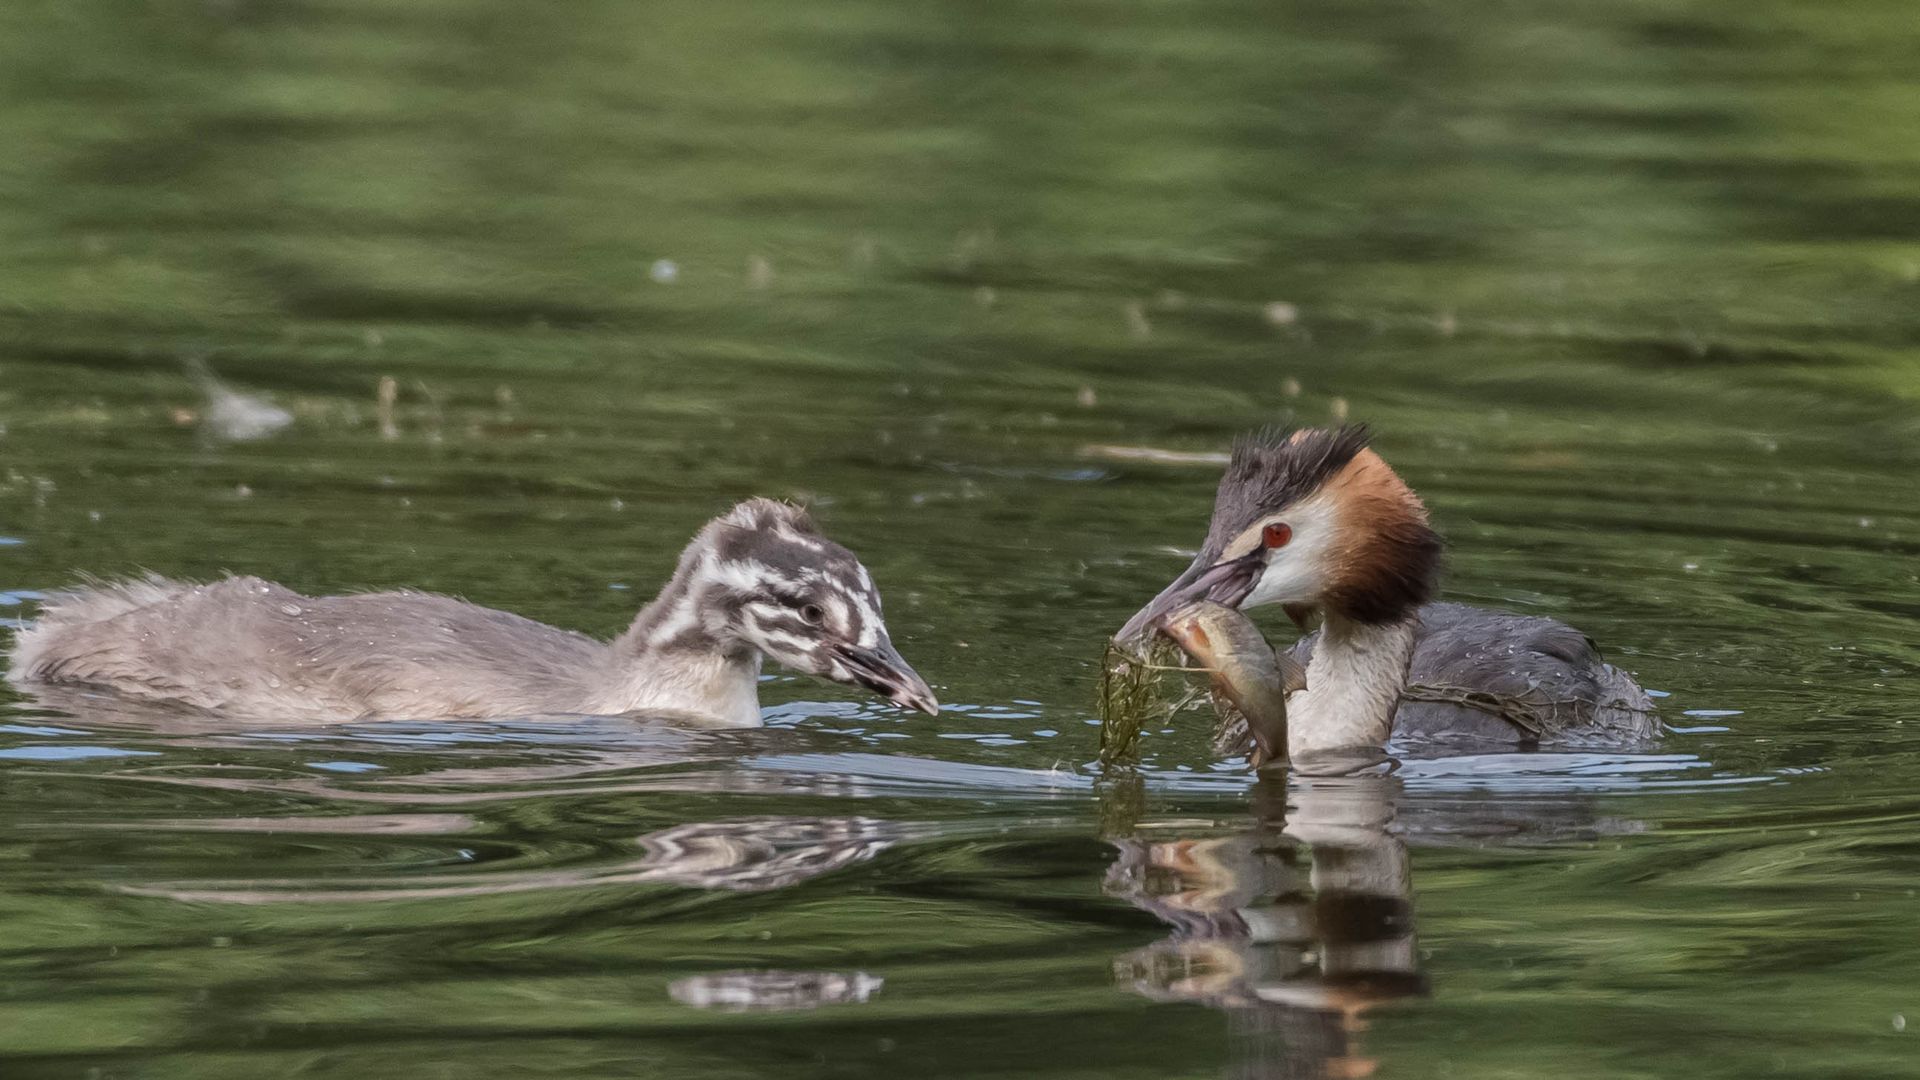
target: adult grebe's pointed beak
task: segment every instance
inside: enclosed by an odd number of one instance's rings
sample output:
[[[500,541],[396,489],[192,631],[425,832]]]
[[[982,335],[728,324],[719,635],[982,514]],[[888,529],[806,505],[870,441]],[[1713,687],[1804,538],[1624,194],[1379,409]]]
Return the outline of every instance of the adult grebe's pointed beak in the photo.
[[[840,660],[851,673],[854,681],[900,707],[919,710],[929,715],[938,715],[939,704],[932,690],[884,636],[877,647],[842,646],[837,649]]]
[[[1265,566],[1264,557],[1258,552],[1237,558],[1212,563],[1205,552],[1179,577],[1132,617],[1113,638],[1121,644],[1131,643],[1157,630],[1165,618],[1190,603],[1205,599],[1236,609],[1250,595]]]

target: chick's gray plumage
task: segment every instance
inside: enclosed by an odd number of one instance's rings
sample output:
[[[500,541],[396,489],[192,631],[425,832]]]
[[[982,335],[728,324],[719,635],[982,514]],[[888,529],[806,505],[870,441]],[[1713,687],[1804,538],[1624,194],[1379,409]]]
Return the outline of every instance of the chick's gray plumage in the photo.
[[[202,585],[152,578],[58,595],[48,601],[37,624],[21,634],[12,669],[18,682],[87,683],[130,696],[171,701],[203,709],[316,720],[373,715],[396,717],[582,711],[610,663],[609,647],[588,637],[452,598],[413,591],[312,598],[255,577],[237,577]]]
[[[901,703],[933,711],[932,696],[888,640],[871,577],[851,553],[820,535],[802,510],[766,500],[750,500],[707,525],[682,554],[674,576],[624,633],[610,643],[451,597],[411,591],[312,597],[252,576],[199,585],[160,578],[101,584],[51,596],[16,640],[8,676],[13,682],[91,686],[143,700],[177,703],[209,711],[292,722],[660,711],[748,727],[759,723],[756,683],[764,655],[802,672],[864,685]]]

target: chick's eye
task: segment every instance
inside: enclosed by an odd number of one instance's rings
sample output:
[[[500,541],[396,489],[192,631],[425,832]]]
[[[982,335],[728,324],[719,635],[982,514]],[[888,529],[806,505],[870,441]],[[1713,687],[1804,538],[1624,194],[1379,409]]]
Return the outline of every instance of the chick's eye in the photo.
[[[818,626],[824,621],[824,612],[820,605],[809,603],[801,607],[799,613],[802,621],[809,625]]]
[[[1262,543],[1268,549],[1276,549],[1284,546],[1290,541],[1292,534],[1291,528],[1287,524],[1275,522],[1265,525],[1262,532]]]

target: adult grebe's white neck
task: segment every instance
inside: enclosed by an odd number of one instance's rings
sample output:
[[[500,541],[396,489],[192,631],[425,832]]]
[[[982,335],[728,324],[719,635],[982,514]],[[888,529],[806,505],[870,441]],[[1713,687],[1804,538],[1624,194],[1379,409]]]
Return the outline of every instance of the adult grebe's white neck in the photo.
[[[1392,720],[1406,682],[1415,640],[1415,620],[1378,625],[1361,624],[1330,609],[1307,669],[1307,688],[1292,695],[1287,704],[1289,754],[1295,756],[1310,752],[1347,748],[1384,746],[1391,734]]]

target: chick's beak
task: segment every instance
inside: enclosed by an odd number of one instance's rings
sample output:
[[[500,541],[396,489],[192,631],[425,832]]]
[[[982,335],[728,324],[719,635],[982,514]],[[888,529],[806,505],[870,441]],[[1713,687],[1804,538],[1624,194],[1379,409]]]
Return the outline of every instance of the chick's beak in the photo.
[[[1264,560],[1258,551],[1245,556],[1214,562],[1205,552],[1183,573],[1130,619],[1113,638],[1124,645],[1156,631],[1163,620],[1189,603],[1206,599],[1235,609],[1250,595],[1264,568]]]
[[[933,715],[938,715],[939,705],[930,687],[883,636],[879,645],[871,648],[852,645],[837,646],[835,652],[843,667],[850,673],[851,681],[863,686],[900,707],[914,709]]]

